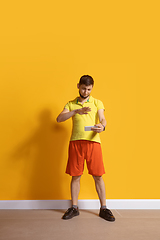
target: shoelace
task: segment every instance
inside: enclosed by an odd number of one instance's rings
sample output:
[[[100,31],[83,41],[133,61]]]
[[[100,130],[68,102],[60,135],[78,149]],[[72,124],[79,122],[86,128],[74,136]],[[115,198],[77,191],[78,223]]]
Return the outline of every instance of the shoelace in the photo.
[[[106,210],[108,214],[112,216],[113,216],[112,212],[108,209],[106,209],[108,208],[104,209],[105,212]]]
[[[71,212],[69,211],[76,209],[72,207],[70,208],[66,211],[66,213]]]
[[[71,210],[73,209],[71,208],[70,207],[67,211],[67,213]]]

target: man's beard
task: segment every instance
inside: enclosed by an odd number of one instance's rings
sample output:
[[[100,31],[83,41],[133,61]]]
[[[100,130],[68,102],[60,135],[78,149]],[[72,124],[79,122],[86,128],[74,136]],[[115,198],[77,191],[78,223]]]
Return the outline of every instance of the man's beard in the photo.
[[[89,95],[84,97],[85,96],[81,95],[80,90],[79,93],[80,97],[84,99],[88,98]]]

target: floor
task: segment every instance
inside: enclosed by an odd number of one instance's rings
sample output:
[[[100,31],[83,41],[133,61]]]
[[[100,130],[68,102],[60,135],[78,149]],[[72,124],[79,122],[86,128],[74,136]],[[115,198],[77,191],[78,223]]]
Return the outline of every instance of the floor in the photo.
[[[111,210],[116,218],[116,222],[109,222],[102,219],[98,216],[99,210],[80,210],[80,215],[69,220],[62,220],[61,217],[65,211],[63,210],[0,210],[0,240],[61,240],[65,239],[66,240],[105,240],[103,239],[112,240],[160,240],[160,210]]]

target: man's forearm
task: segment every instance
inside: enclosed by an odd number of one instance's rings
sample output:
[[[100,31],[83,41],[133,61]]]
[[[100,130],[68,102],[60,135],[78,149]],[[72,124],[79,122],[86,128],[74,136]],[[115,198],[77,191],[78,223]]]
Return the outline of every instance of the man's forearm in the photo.
[[[104,119],[102,119],[100,123],[104,126],[108,125],[107,124],[106,120]]]
[[[71,111],[66,113],[61,113],[57,118],[57,122],[61,122],[65,121],[70,118],[76,114],[76,110]]]
[[[63,114],[63,112],[60,114],[59,115],[57,118],[57,122],[62,122],[70,118],[71,117],[72,117],[77,113],[81,115],[85,114],[89,114],[87,113],[91,111],[92,110],[88,107],[82,107],[84,108],[76,109],[75,110],[68,112],[64,112]]]

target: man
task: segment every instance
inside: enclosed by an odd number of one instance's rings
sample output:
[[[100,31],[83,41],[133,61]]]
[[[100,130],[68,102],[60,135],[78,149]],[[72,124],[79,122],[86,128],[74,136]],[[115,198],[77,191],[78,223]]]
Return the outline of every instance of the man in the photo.
[[[73,122],[73,126],[72,133],[69,146],[69,153],[67,166],[66,173],[72,176],[71,185],[71,189],[72,207],[68,209],[65,213],[62,218],[66,220],[79,215],[78,202],[78,197],[80,189],[80,178],[83,173],[84,165],[84,158],[86,160],[88,171],[93,177],[95,181],[96,190],[98,194],[101,206],[99,216],[109,221],[114,221],[115,219],[111,211],[106,207],[106,203],[105,186],[102,176],[105,172],[103,163],[101,147],[99,133],[105,130],[106,122],[104,114],[104,107],[102,102],[90,96],[94,83],[94,81],[92,77],[88,75],[83,75],[80,79],[79,83],[77,85],[79,92],[79,97],[69,102],[65,105],[64,109],[57,118],[57,122],[62,122],[72,117]]]

